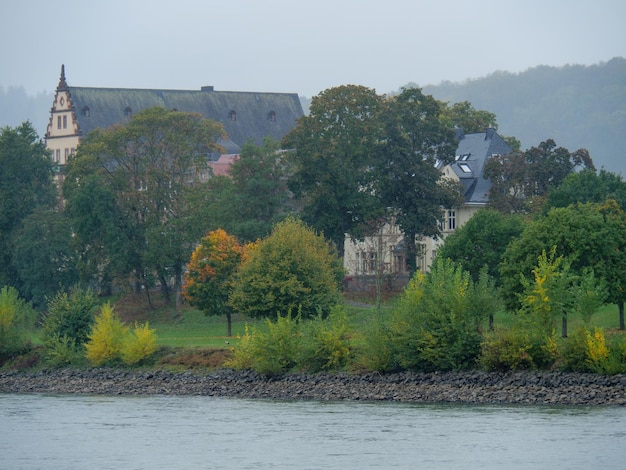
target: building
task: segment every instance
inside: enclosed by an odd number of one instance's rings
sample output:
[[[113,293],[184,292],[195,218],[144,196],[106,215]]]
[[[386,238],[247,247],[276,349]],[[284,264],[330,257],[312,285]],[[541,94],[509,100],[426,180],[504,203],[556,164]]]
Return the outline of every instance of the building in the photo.
[[[496,155],[505,155],[513,150],[494,129],[488,129],[484,132],[464,135],[459,129],[457,136],[459,142],[453,163],[440,167],[444,176],[460,182],[464,191],[464,202],[460,207],[444,208],[440,228],[443,234],[443,239],[425,238],[418,240],[419,254],[416,264],[421,271],[428,271],[438,249],[445,237],[466,223],[475,212],[487,205],[491,182],[483,177],[483,168],[489,158]],[[359,242],[355,242],[347,234],[344,244],[344,267],[349,277],[357,284],[359,280],[368,285],[368,278],[372,278],[382,273],[395,285],[402,285],[408,280],[403,235],[397,226],[392,222],[383,226],[378,233]]]
[[[45,137],[46,145],[56,163],[61,166],[66,164],[70,155],[74,153],[82,137],[97,128],[104,128],[129,120],[134,114],[146,109],[157,106],[180,111],[197,113],[222,124],[228,136],[227,140],[218,142],[225,150],[224,155],[237,155],[244,144],[250,141],[260,145],[265,137],[272,137],[280,141],[295,125],[297,119],[304,114],[298,95],[294,93],[279,93],[216,91],[212,86],[204,86],[197,90],[174,90],[76,87],[68,85],[63,64],[56,90]],[[221,155],[212,155],[208,159],[217,161]]]

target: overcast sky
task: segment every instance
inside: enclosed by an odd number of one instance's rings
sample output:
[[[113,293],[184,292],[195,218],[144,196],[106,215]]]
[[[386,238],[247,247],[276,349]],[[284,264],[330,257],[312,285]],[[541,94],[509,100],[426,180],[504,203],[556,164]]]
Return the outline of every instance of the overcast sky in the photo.
[[[74,86],[174,89],[196,89],[205,84],[221,90],[294,92],[309,98],[330,87],[346,84],[364,85],[384,94],[413,81],[421,86],[481,77],[499,70],[519,72],[538,65],[595,64],[626,55],[626,0],[283,0],[61,0],[3,0],[0,9],[0,87],[23,86],[29,94],[54,90],[58,82],[61,64],[65,64],[68,83]]]

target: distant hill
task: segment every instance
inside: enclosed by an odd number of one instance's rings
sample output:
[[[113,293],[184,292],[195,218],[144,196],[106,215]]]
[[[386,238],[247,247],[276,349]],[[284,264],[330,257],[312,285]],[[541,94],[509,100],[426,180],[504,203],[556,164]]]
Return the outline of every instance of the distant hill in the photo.
[[[30,95],[21,87],[12,87],[4,88],[0,86],[0,127],[15,127],[28,120],[31,122],[41,138],[44,138],[50,115],[50,109],[52,105],[54,97],[54,93],[50,92],[42,92],[35,95]]]
[[[626,58],[614,58],[608,62],[590,66],[572,65],[561,67],[538,66],[520,73],[496,72],[485,77],[457,83],[445,82],[435,86],[424,86],[423,91],[439,100],[449,102],[469,101],[477,109],[489,111],[496,114],[500,135],[517,137],[522,143],[522,150],[536,145],[551,137],[558,145],[573,151],[579,148],[588,149],[597,167],[606,169],[626,176]]]

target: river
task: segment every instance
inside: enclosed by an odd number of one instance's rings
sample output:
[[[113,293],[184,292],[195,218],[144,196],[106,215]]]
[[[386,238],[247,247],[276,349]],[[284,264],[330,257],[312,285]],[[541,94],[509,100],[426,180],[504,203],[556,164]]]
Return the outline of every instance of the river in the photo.
[[[365,469],[617,469],[626,467],[626,407],[469,406],[465,405],[252,400],[205,397],[151,396],[109,396],[0,394],[0,469],[64,469]]]

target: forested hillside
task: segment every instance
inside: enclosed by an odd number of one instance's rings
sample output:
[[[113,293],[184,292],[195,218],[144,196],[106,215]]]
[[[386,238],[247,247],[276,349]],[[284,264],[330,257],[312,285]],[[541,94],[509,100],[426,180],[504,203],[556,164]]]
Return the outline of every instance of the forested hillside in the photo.
[[[626,160],[623,155],[626,144],[626,58],[615,58],[607,62],[591,66],[571,65],[560,67],[537,66],[520,73],[496,72],[485,77],[458,83],[444,82],[436,86],[423,86],[424,93],[431,94],[438,100],[453,102],[468,101],[477,109],[487,110],[496,114],[500,133],[507,136],[514,136],[522,142],[522,150],[537,145],[548,138],[554,139],[557,144],[572,151],[582,147],[588,149],[597,167],[626,175]]]

